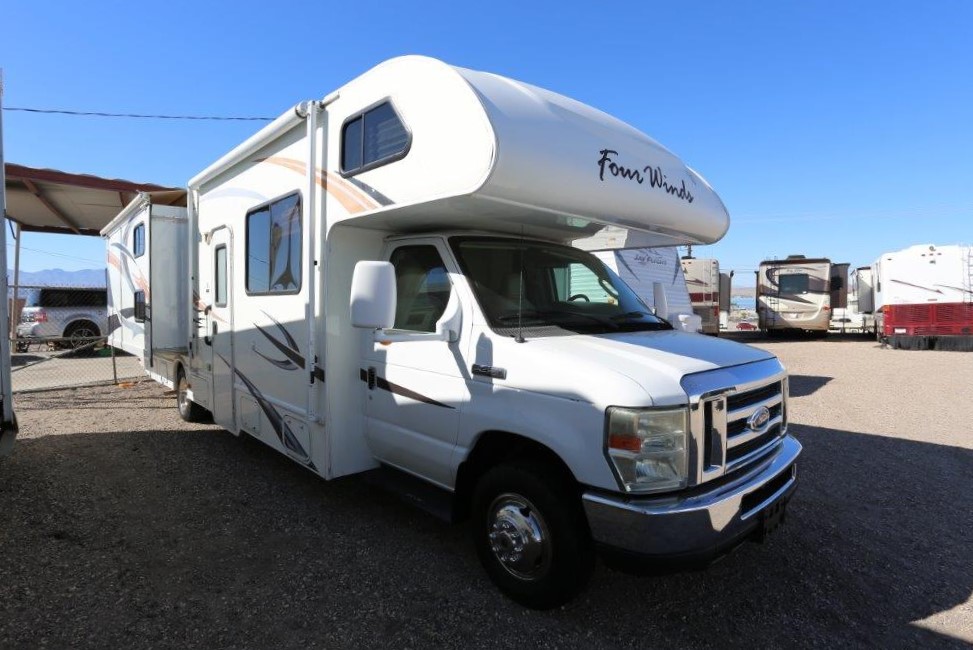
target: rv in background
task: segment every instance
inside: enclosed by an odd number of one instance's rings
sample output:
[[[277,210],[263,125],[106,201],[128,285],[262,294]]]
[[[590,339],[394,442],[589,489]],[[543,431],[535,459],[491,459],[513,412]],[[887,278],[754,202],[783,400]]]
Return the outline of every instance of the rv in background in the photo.
[[[732,297],[732,284],[733,270],[729,274],[720,272],[719,311],[719,327],[724,330],[728,328]]]
[[[827,258],[807,258],[802,255],[792,255],[783,260],[766,260],[761,262],[758,268],[757,291],[757,310],[760,329],[772,336],[788,331],[809,333],[823,337],[829,331],[832,308],[845,308],[847,297],[847,284],[845,276],[850,264],[834,264]]]
[[[954,246],[916,245],[903,250],[884,254],[872,265],[873,277],[873,308],[876,316],[878,332],[893,348],[912,349],[973,350],[973,246]]]
[[[874,313],[874,301],[872,285],[872,270],[870,266],[863,266],[851,271],[848,285],[847,308],[832,308],[831,324],[830,328],[832,332],[876,335],[876,321]]]
[[[137,357],[150,377],[172,389],[176,365],[188,352],[190,302],[188,298],[189,282],[185,272],[188,267],[188,223],[185,191],[162,191],[140,194],[101,231],[107,246],[108,292],[108,344]]]
[[[762,538],[779,524],[796,485],[796,461],[802,447],[787,431],[788,374],[773,354],[749,346],[675,331],[590,250],[715,243],[730,223],[723,203],[706,182],[666,149],[618,119],[545,89],[423,57],[401,57],[381,64],[323,98],[300,103],[189,181],[187,203],[171,214],[150,194],[129,205],[105,234],[117,263],[112,295],[120,333],[112,342],[142,354],[148,371],[176,389],[179,414],[189,421],[209,415],[229,432],[252,436],[324,479],[361,474],[411,495],[415,503],[449,520],[469,519],[474,546],[488,575],[508,597],[533,608],[561,605],[583,588],[593,570],[596,549],[620,558],[710,560],[747,539]],[[163,243],[169,223],[175,251]]]
[[[686,282],[676,247],[662,247],[658,248],[628,249],[612,251],[598,251],[593,253],[622,278],[658,316],[667,320],[676,328],[686,332],[699,333],[702,328],[701,319],[693,311]]]
[[[702,322],[702,330],[703,334],[718,335],[720,328],[720,312],[721,308],[720,291],[720,273],[718,260],[712,259],[695,258],[690,256],[683,256],[681,263],[694,313],[700,317]]]

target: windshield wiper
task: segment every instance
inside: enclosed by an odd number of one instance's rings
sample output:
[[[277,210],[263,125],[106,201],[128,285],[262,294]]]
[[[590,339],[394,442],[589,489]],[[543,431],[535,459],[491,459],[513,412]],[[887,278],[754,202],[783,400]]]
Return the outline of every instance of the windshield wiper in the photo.
[[[654,318],[654,321],[647,321],[640,323],[648,329],[660,329],[658,330],[674,329],[673,325],[664,319],[662,319],[648,312],[642,311],[632,311],[612,316],[611,319],[615,321],[630,320],[647,316]]]
[[[586,318],[603,325],[618,329],[618,325],[608,318],[585,313],[556,310],[538,310],[528,310],[518,313],[512,313],[499,316],[494,320],[504,323],[508,323],[522,318],[531,320],[554,319],[563,322],[574,317]]]
[[[655,317],[655,315],[649,312],[641,311],[632,311],[624,313],[618,314],[611,316],[611,320],[627,320],[632,319],[636,317],[649,316]]]

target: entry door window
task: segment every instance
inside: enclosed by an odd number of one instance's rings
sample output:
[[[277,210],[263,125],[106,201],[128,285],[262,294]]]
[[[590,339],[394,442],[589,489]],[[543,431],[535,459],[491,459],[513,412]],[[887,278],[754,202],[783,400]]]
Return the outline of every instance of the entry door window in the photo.
[[[397,291],[397,300],[394,329],[421,332],[434,332],[436,324],[444,313],[450,296],[451,286],[445,266],[436,248],[432,245],[402,247],[394,251],[390,260],[395,268]]]
[[[214,262],[215,268],[215,292],[214,301],[216,306],[224,307],[227,303],[227,249],[225,245],[215,249],[215,258]]]

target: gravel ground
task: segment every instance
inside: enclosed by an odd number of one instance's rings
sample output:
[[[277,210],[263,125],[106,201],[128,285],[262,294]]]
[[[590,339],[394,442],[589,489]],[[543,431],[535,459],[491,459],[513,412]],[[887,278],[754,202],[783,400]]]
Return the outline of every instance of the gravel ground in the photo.
[[[541,613],[525,610],[501,597],[480,570],[464,526],[448,526],[352,478],[327,484],[256,441],[178,420],[172,396],[153,383],[22,395],[16,400],[23,431],[12,456],[0,463],[0,647],[431,647],[646,647],[781,646],[969,647],[973,638],[973,354],[881,350],[871,341],[830,340],[756,343],[780,355],[792,374],[792,432],[804,443],[800,487],[789,507],[787,522],[763,545],[751,544],[704,571],[660,577],[633,577],[599,565],[588,590],[564,609]]]

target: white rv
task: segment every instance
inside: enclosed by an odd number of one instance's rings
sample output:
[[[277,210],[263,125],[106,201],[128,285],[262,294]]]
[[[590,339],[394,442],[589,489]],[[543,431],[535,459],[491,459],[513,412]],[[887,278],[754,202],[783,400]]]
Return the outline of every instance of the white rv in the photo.
[[[973,246],[954,246],[916,245],[903,250],[884,254],[872,264],[873,282],[872,300],[879,333],[893,348],[916,349],[973,350]]]
[[[719,325],[720,329],[728,329],[732,300],[732,284],[733,270],[729,273],[720,273],[719,314]]]
[[[679,332],[653,314],[616,273],[582,248],[647,247],[714,242],[726,233],[729,215],[707,182],[654,140],[609,115],[535,86],[421,57],[403,57],[382,64],[322,99],[299,104],[188,182],[187,266],[180,281],[188,286],[185,355],[170,371],[182,417],[192,419],[208,413],[229,431],[253,436],[325,479],[365,473],[421,495],[420,503],[453,519],[471,516],[474,545],[489,575],[507,595],[530,607],[550,607],[569,600],[589,579],[595,551],[665,562],[674,556],[706,560],[775,527],[795,486],[799,443],[787,433],[787,373],[772,354],[739,344]],[[128,218],[152,220],[152,208],[129,207]],[[169,314],[147,304],[154,329]],[[156,282],[173,278],[151,272],[152,297]]]
[[[189,248],[188,235],[188,221],[185,192],[164,191],[139,194],[101,233],[107,241],[108,295],[108,344],[137,357],[151,378],[171,388],[177,364],[188,356],[190,302],[188,298],[190,282],[187,276]]]
[[[701,318],[694,314],[676,247],[624,249],[610,251],[598,251],[593,253],[613,271],[659,316],[667,320],[676,328],[686,332],[699,333],[702,329]]]
[[[682,265],[694,312],[702,319],[702,332],[706,334],[718,335],[720,327],[720,310],[721,306],[720,293],[720,272],[718,260],[714,259],[701,259],[687,256],[682,259]]]
[[[7,455],[11,450],[19,430],[12,399],[12,379],[10,329],[11,331],[10,307],[7,276],[7,262],[6,227],[0,233],[0,268],[4,269],[0,277],[0,291],[4,297],[0,304],[0,457]],[[3,151],[3,134],[2,123],[3,83],[0,77],[0,222],[5,221],[6,211],[6,194],[5,165]],[[4,222],[0,226],[7,226]]]
[[[872,270],[870,266],[856,268],[851,272],[848,283],[847,308],[835,308],[831,310],[831,321],[830,328],[832,332],[869,334],[874,336],[876,332],[876,324],[873,305]]]
[[[756,294],[759,328],[772,336],[788,331],[809,333],[823,336],[829,331],[832,308],[845,306],[842,298],[846,280],[844,276],[847,272],[848,264],[834,264],[827,258],[810,259],[802,255],[792,255],[782,260],[766,260],[759,263]]]

